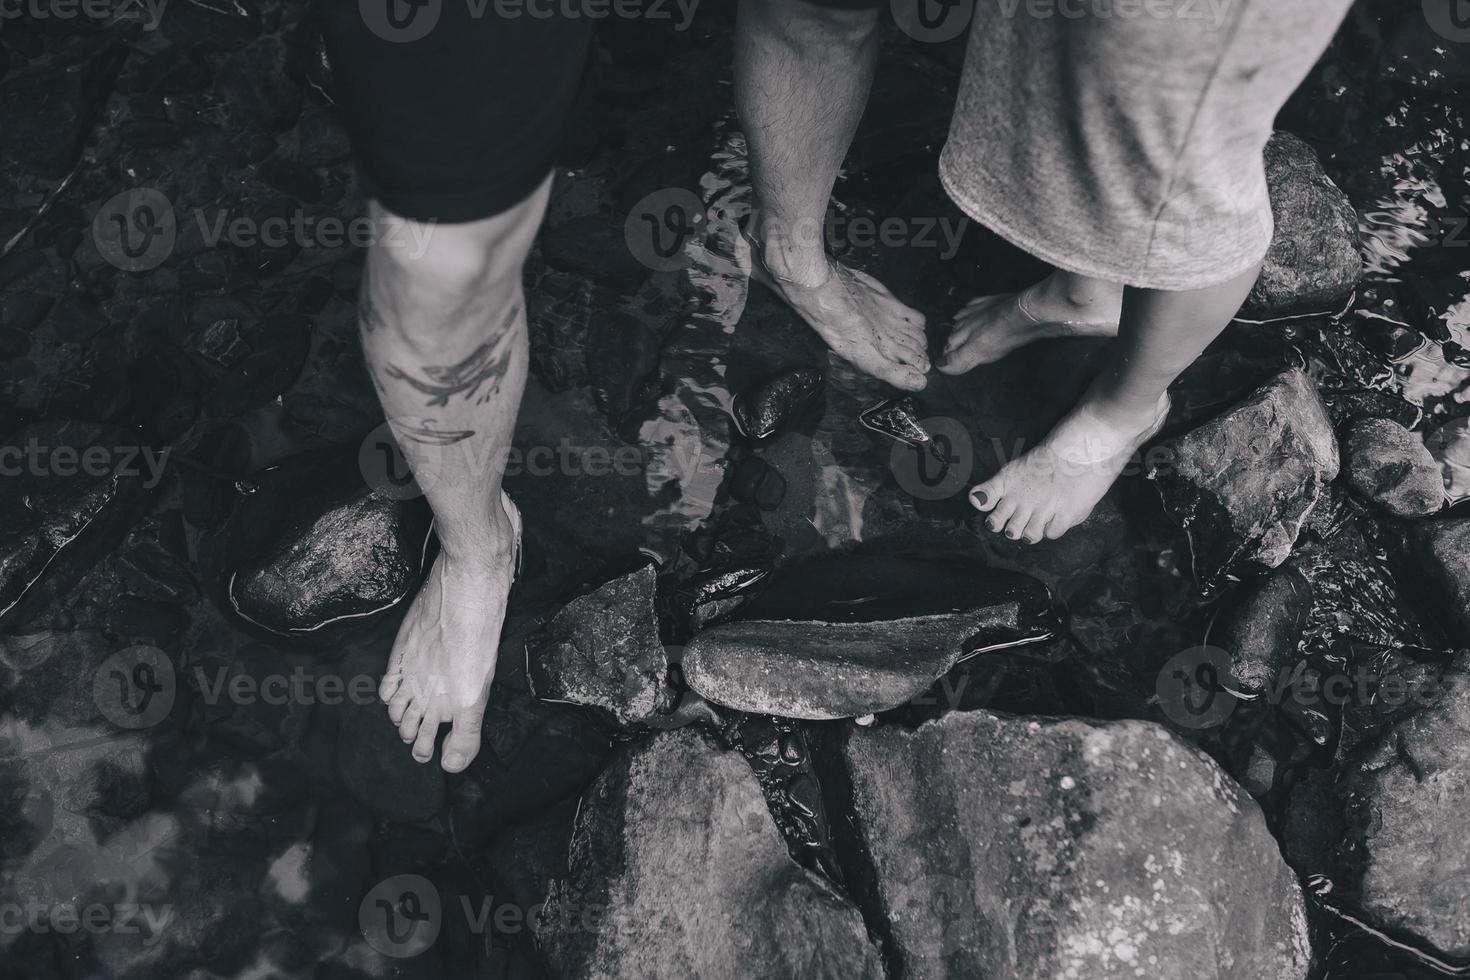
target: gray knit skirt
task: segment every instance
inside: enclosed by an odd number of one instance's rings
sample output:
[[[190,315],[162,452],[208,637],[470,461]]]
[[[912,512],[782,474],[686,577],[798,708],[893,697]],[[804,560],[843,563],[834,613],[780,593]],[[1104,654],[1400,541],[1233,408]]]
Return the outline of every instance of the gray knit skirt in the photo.
[[[974,19],[950,135],[940,158],[940,176],[947,191],[962,210],[1012,243],[1061,269],[1136,287],[1183,291],[1214,285],[1242,275],[1265,256],[1273,228],[1262,154],[1278,111],[1324,50],[1352,0],[975,0]]]

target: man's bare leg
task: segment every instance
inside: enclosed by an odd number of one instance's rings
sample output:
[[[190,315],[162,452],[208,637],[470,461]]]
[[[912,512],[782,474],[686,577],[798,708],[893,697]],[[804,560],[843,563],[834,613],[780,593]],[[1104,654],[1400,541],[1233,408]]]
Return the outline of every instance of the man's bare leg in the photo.
[[[387,243],[428,241],[428,249],[416,257],[402,244],[376,244],[370,249],[360,305],[360,326],[368,365],[390,424],[433,509],[441,552],[400,627],[379,693],[418,762],[431,759],[440,724],[453,726],[443,746],[442,767],[451,773],[464,769],[476,754],[514,568],[519,518],[501,491],[503,468],[524,386],[529,356],[521,270],[547,204],[550,177],[532,196],[509,211],[488,219],[461,224],[426,226],[391,215],[374,204],[373,216]]]
[[[865,106],[877,56],[878,11],[823,8],[800,0],[743,0],[739,7],[735,51],[736,102],[749,147],[755,208],[749,231],[755,250],[753,264],[761,281],[780,295],[839,355],[865,372],[906,390],[922,390],[929,364],[925,347],[924,316],[902,303],[871,276],[835,265],[826,252],[823,227],[827,205],[839,170]]]
[[[1105,369],[1074,408],[1034,449],[1005,464],[995,476],[972,489],[970,499],[978,510],[989,513],[986,526],[1011,538],[1035,543],[1044,538],[1056,538],[1085,519],[1121,473],[1131,455],[1161,427],[1168,410],[1167,388],[1226,327],[1247,297],[1259,274],[1257,268],[1222,284],[1194,291],[1170,292],[1129,288],[1124,291],[1118,336]]]

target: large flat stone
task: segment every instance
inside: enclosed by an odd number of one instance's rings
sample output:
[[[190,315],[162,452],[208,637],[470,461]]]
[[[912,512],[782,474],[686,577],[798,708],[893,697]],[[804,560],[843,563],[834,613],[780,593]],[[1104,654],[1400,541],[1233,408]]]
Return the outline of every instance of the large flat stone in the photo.
[[[879,980],[884,975],[858,910],[826,880],[794,863],[769,813],[754,773],[738,754],[722,751],[687,729],[662,735],[618,754],[582,799],[571,840],[567,874],[553,882],[538,927],[538,939],[553,974],[562,980],[749,980]]]
[[[689,685],[709,701],[744,711],[817,721],[855,717],[897,708],[920,694],[963,659],[980,651],[1044,639],[1052,634],[1049,593],[1042,584],[1026,576],[990,574],[978,588],[990,599],[986,605],[884,619],[869,618],[884,599],[857,591],[846,602],[830,594],[825,601],[789,601],[790,595],[778,582],[751,608],[794,615],[804,610],[819,619],[751,619],[722,624],[697,635],[684,651],[683,670]],[[937,611],[957,604],[947,595],[932,594],[926,597],[899,597],[897,605],[913,612],[923,605]],[[860,573],[841,585],[874,587]]]
[[[1001,978],[1008,980],[1093,980],[1209,977],[1218,980],[1303,980],[1310,962],[1302,896],[1254,802],[1209,759],[1155,724],[1012,717],[976,711],[951,713],[912,730],[894,726],[849,729],[836,752],[850,779],[847,807],[852,847],[866,865],[854,885],[875,901],[889,937],[888,957],[898,980]]]

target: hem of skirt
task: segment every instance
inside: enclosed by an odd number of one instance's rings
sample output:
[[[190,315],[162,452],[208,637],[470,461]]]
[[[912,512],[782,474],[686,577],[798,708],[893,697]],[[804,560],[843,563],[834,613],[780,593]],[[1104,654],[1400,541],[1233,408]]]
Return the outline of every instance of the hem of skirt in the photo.
[[[994,209],[983,205],[958,185],[958,179],[952,174],[947,155],[941,155],[938,168],[941,184],[948,195],[967,216],[983,225],[1014,246],[1063,271],[1137,288],[1164,291],[1189,291],[1219,285],[1241,276],[1263,261],[1269,248],[1269,241],[1258,256],[1218,275],[1187,277],[1148,276],[1125,272],[1120,269],[1078,261],[1074,253],[1018,231],[1008,216],[1004,216]]]

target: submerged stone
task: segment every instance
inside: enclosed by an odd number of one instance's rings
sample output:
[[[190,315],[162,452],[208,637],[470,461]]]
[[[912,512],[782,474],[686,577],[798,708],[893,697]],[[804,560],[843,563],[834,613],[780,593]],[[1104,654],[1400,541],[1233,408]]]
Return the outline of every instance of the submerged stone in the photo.
[[[1311,962],[1302,894],[1253,800],[1206,756],[1152,723],[1023,718],[974,711],[950,713],[913,730],[892,726],[846,729],[836,752],[851,792],[832,807],[854,815],[842,825],[862,867],[853,887],[874,897],[890,961],[900,976],[930,980],[1000,977],[1022,980],[1212,977],[1221,980],[1304,980]]]
[[[623,725],[643,723],[672,709],[676,695],[668,680],[669,655],[660,640],[656,604],[657,569],[651,565],[606,583],[586,595],[573,599],[526,642],[527,666],[532,692],[539,698],[596,707],[608,712]]]
[[[2,444],[20,451],[8,464],[17,471],[0,478],[0,512],[6,515],[5,527],[0,530],[0,620],[14,612],[24,596],[47,574],[61,574],[69,556],[86,557],[88,541],[100,544],[122,533],[137,515],[148,488],[161,479],[166,457],[160,450],[137,446],[137,438],[116,428],[72,420],[51,420],[30,425],[8,436]]]
[[[1221,680],[1228,688],[1248,697],[1257,697],[1269,692],[1277,677],[1295,662],[1313,601],[1311,584],[1298,569],[1285,565],[1254,586],[1231,595],[1211,631],[1211,643],[1222,647],[1230,656],[1230,678]]]
[[[887,436],[905,444],[916,447],[932,446],[932,435],[920,424],[918,407],[911,397],[903,396],[886,400],[863,411],[859,417],[860,424],[867,429]]]
[[[1300,531],[1328,483],[1336,477],[1340,466],[1336,437],[1312,382],[1299,370],[1289,370],[1274,378],[1222,415],[1192,431],[1167,441],[1150,453],[1149,478],[1155,482],[1166,510],[1188,535],[1196,580],[1206,594],[1215,591],[1228,573],[1250,563],[1261,568],[1277,568],[1290,554]]]
[[[1275,231],[1259,277],[1242,311],[1247,318],[1262,319],[1311,313],[1338,312],[1349,301],[1361,274],[1357,214],[1351,202],[1326,174],[1311,147],[1290,133],[1276,132],[1266,146],[1265,160]]]
[[[767,439],[779,431],[800,413],[822,389],[823,375],[817,368],[801,367],[782,372],[763,382],[751,391],[736,397],[734,404],[734,417],[742,435],[757,440]]]
[[[824,878],[794,863],[769,812],[754,773],[738,753],[720,751],[699,735],[685,729],[619,752],[581,800],[571,838],[566,873],[552,884],[536,930],[539,944],[553,973],[564,980],[744,980],[751,977],[814,980],[879,980],[884,975],[858,909]]]
[[[318,467],[312,458],[298,458],[251,477],[255,492],[244,496],[225,529],[239,550],[226,571],[225,593],[231,610],[251,624],[278,635],[309,636],[388,612],[415,594],[427,568],[432,535],[430,515],[422,500],[398,498],[367,484],[353,467],[346,471],[330,465]]]
[[[1394,422],[1384,419],[1364,419],[1350,425],[1345,432],[1342,445],[1344,473],[1347,481],[1358,493],[1398,517],[1422,517],[1438,512],[1445,503],[1444,483],[1440,467],[1420,437]]]

